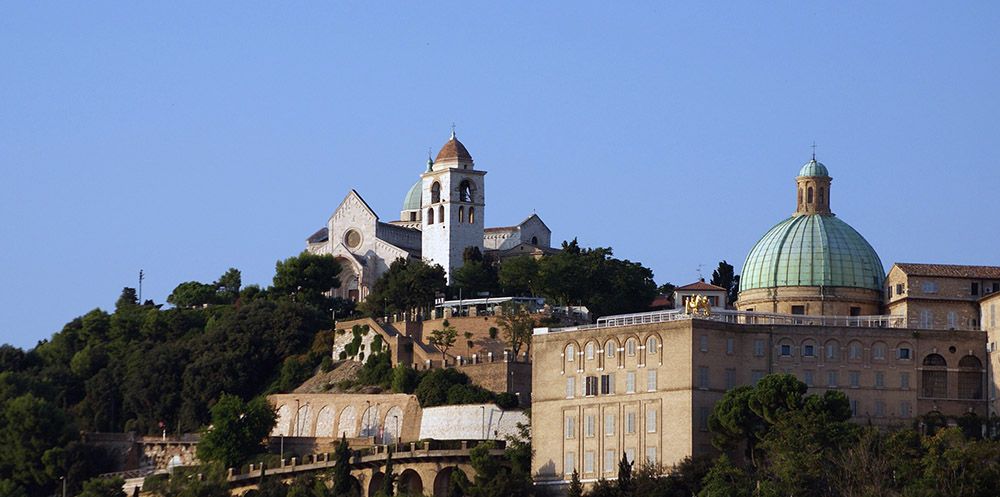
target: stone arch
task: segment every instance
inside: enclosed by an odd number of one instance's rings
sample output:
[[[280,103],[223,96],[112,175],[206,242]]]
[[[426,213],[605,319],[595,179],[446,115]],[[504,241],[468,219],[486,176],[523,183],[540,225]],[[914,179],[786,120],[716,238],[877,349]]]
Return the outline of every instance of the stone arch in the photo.
[[[924,359],[922,363],[924,367],[921,373],[921,394],[925,397],[944,398],[948,397],[947,366],[947,362],[944,357],[935,353],[927,355]]]
[[[367,493],[368,497],[373,497],[378,494],[384,484],[385,480],[385,474],[381,471],[377,471],[373,473],[373,474],[368,484],[368,491]]]
[[[587,342],[584,346],[584,353],[583,357],[585,365],[589,365],[597,361],[598,357],[598,350],[600,350],[600,345],[597,341],[592,339]]]
[[[872,344],[871,353],[871,359],[874,361],[886,361],[888,352],[888,347],[886,343],[882,341],[877,341]]]
[[[809,338],[804,338],[801,343],[800,348],[801,354],[800,352],[801,357],[812,358],[820,357],[816,348],[816,340]]]
[[[418,472],[411,468],[408,468],[400,473],[397,487],[398,493],[402,494],[405,493],[411,495],[423,495],[423,483]]]
[[[450,466],[441,469],[435,476],[433,484],[433,497],[449,497],[451,488],[451,483],[452,475],[457,472],[464,474],[462,470],[454,466]]]
[[[349,438],[357,437],[356,420],[356,412],[353,406],[347,405],[341,412],[338,425],[337,436],[345,436]]]
[[[793,357],[795,354],[795,345],[791,338],[787,337],[783,337],[778,340],[778,353],[779,357]]]
[[[384,428],[382,444],[390,444],[399,442],[399,435],[404,425],[404,417],[402,409],[398,406],[393,406],[386,413],[383,423]]]
[[[853,361],[859,361],[863,360],[864,356],[864,349],[863,345],[860,341],[856,340],[852,340],[848,345],[848,360]]]
[[[662,343],[658,334],[652,333],[647,335],[645,339],[645,348],[647,355],[657,355],[659,352],[661,344]]]
[[[379,404],[374,404],[367,407],[363,414],[361,419],[360,436],[362,437],[377,436],[380,427],[379,422]]]
[[[431,204],[438,203],[441,201],[441,186],[439,182],[436,181],[431,184]]]
[[[981,360],[973,355],[966,355],[960,359],[959,363],[958,382],[958,397],[964,399],[983,399],[983,366]]]
[[[640,342],[638,336],[633,334],[628,336],[625,340],[625,354],[626,361],[630,357],[638,357],[638,349]]]
[[[282,435],[287,436],[291,435],[291,429],[293,422],[293,418],[291,408],[286,404],[282,404],[277,410],[277,418],[275,426],[272,431],[271,436],[280,436]]]
[[[459,201],[464,202],[470,203],[474,201],[475,195],[476,190],[475,183],[467,179],[463,179],[459,185],[458,190],[458,195]]]
[[[361,267],[357,265],[357,261],[342,257],[336,257],[335,259],[341,267],[341,271],[338,277],[341,286],[332,290],[334,297],[338,297],[357,302],[364,297],[360,292]]]
[[[531,244],[537,246],[538,244],[538,240],[537,236],[532,236],[531,240]]]
[[[317,415],[314,433],[315,437],[335,437],[337,433],[334,433],[334,411],[333,407],[329,405],[325,405],[320,410]]]
[[[293,436],[299,436],[308,437],[312,436],[312,417],[312,409],[310,403],[305,404],[300,406],[296,418],[295,433],[294,431]]]
[[[618,365],[618,349],[620,345],[616,339],[613,337],[607,340],[604,345],[604,367],[607,368]]]
[[[577,353],[580,349],[579,344],[575,341],[572,341],[564,346],[564,355],[563,359],[564,365],[564,370],[576,370]]]
[[[836,339],[830,339],[825,342],[823,350],[823,356],[825,360],[830,361],[834,361],[838,360],[840,356],[839,343]]]

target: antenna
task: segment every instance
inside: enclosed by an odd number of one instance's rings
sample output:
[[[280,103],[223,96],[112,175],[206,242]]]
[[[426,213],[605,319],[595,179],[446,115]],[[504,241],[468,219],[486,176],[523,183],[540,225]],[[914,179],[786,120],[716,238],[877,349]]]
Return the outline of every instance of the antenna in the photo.
[[[138,304],[142,306],[142,283],[144,279],[144,271],[140,268],[138,279]]]
[[[454,122],[453,122],[451,126],[452,131],[451,134],[451,138],[454,139],[456,138],[456,126]]]
[[[815,161],[816,159],[816,144],[814,140],[813,143],[811,147],[812,149],[812,160]]]
[[[702,269],[704,265],[705,264],[699,263],[697,267],[697,272],[699,280],[699,281],[703,279]]]

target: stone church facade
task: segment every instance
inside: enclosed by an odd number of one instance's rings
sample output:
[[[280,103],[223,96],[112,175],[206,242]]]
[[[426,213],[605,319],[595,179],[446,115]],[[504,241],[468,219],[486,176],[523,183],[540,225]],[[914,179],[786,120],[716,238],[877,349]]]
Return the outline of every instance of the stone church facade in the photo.
[[[342,266],[341,285],[334,292],[334,296],[359,301],[366,297],[374,283],[396,259],[415,259],[442,266],[449,280],[463,262],[463,254],[467,247],[476,247],[488,257],[498,259],[518,255],[537,255],[551,252],[551,231],[537,214],[533,214],[515,226],[485,227],[486,194],[485,171],[475,168],[473,157],[453,133],[433,161],[428,158],[427,169],[405,195],[399,221],[383,222],[357,191],[351,190],[327,221],[326,225],[307,239],[307,250],[312,253],[333,255]]]

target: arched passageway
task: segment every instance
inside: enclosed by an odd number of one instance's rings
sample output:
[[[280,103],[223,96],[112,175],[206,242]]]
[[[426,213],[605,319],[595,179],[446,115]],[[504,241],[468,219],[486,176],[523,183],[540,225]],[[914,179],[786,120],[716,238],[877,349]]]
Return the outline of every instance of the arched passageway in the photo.
[[[397,487],[397,494],[402,495],[413,495],[415,496],[423,494],[423,483],[418,473],[412,469],[405,469],[399,476]]]
[[[464,477],[464,472],[456,467],[452,466],[443,468],[436,474],[433,484],[433,497],[448,497],[452,495],[451,491],[453,475],[460,472]]]

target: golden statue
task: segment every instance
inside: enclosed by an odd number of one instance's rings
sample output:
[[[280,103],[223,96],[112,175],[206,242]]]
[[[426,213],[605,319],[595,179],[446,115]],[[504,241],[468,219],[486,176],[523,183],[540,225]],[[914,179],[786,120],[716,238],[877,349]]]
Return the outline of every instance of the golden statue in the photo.
[[[709,316],[711,313],[711,307],[709,299],[703,295],[695,295],[688,298],[685,305],[685,309],[686,313],[692,315]]]

